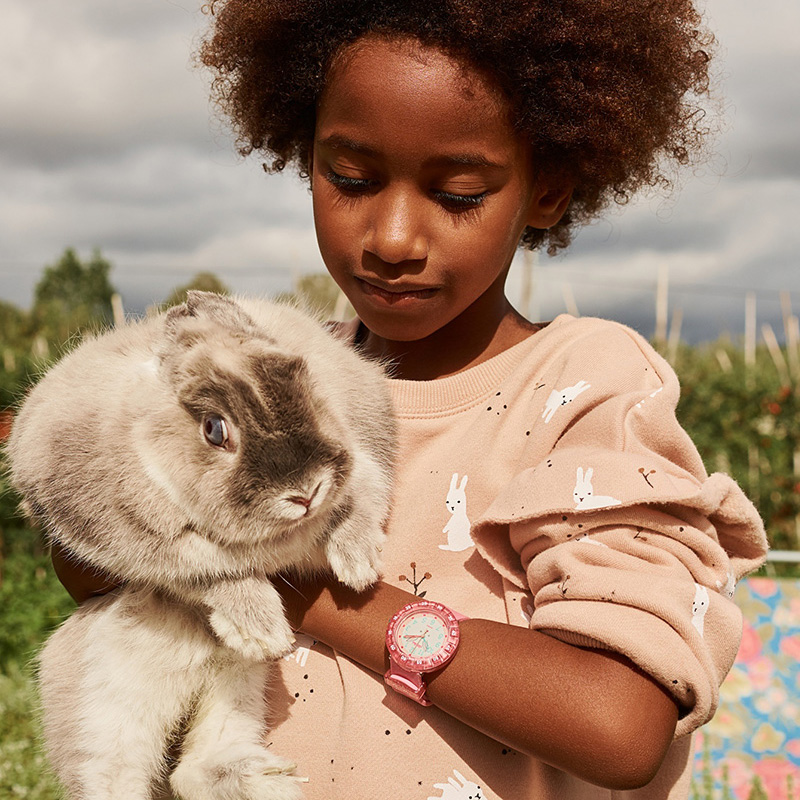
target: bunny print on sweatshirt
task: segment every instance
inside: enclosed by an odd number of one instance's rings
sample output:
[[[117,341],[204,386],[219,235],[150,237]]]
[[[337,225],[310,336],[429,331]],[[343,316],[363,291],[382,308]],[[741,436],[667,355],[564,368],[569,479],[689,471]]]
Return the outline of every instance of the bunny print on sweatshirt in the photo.
[[[471,524],[467,514],[467,508],[466,487],[468,479],[468,475],[463,475],[460,482],[458,473],[453,473],[446,499],[446,505],[451,516],[442,530],[447,536],[447,545],[439,545],[439,549],[455,552],[460,552],[474,546],[470,533]]]
[[[486,800],[486,796],[483,794],[480,786],[467,778],[458,770],[454,768],[453,773],[454,777],[448,777],[448,783],[435,783],[435,788],[441,791],[441,795],[434,797],[429,797],[428,800]]]
[[[577,467],[576,482],[573,492],[574,501],[576,510],[586,510],[603,508],[620,504],[621,501],[613,497],[601,495],[594,495],[593,486],[591,482],[593,475],[593,468],[589,468],[584,472],[583,467]]]

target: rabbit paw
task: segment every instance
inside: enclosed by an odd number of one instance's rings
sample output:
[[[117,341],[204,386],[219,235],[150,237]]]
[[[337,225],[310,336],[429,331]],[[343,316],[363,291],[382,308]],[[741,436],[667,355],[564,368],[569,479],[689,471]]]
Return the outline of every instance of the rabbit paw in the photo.
[[[329,546],[327,555],[330,566],[337,579],[344,584],[357,591],[363,591],[373,584],[381,577],[378,566],[380,561],[380,548],[378,544],[370,547],[352,551],[340,546]]]
[[[199,764],[192,761],[179,764],[170,780],[173,790],[182,797],[198,797],[220,800],[234,797],[243,800],[300,800],[303,796],[301,785],[308,780],[293,775],[296,765],[284,759],[265,754],[262,758],[247,758],[239,761]]]
[[[260,619],[250,614],[242,614],[233,619],[227,614],[215,609],[210,616],[210,623],[215,633],[227,647],[237,652],[249,660],[260,661],[278,659],[292,651],[296,641],[292,630],[282,613]]]

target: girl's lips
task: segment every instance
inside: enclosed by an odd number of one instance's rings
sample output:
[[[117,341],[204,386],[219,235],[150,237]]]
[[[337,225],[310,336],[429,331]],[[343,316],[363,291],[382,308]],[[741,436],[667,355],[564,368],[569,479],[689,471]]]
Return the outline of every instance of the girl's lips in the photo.
[[[379,301],[390,305],[394,305],[398,303],[407,303],[430,298],[437,292],[437,288],[413,289],[398,289],[388,290],[377,286],[361,278],[357,278],[358,283],[365,294]]]

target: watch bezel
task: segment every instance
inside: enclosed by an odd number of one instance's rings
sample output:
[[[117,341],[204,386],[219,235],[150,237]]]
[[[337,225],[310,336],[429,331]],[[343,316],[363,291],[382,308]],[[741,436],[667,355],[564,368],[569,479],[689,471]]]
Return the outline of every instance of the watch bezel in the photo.
[[[420,600],[406,605],[391,618],[386,633],[386,643],[391,659],[402,668],[410,672],[423,673],[441,668],[450,661],[455,654],[460,640],[460,631],[458,620],[453,611],[443,604],[430,601]],[[421,612],[433,612],[443,619],[446,625],[445,641],[435,653],[423,658],[415,658],[404,654],[398,642],[397,635],[398,626],[410,617]]]

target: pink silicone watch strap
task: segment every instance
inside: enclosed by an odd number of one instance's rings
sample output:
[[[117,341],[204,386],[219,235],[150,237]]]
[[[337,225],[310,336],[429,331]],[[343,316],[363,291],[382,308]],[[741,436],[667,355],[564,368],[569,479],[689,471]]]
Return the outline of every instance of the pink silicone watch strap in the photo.
[[[409,672],[393,662],[384,677],[386,684],[399,693],[415,701],[424,706],[428,706],[432,705],[431,701],[426,698],[426,686],[422,674]]]
[[[385,683],[392,689],[424,706],[431,706],[432,702],[426,696],[427,687],[424,678],[424,673],[414,672],[407,670],[401,665],[395,661],[394,657],[390,654],[390,664],[389,669],[384,676]],[[444,607],[458,622],[470,618],[448,607]]]

